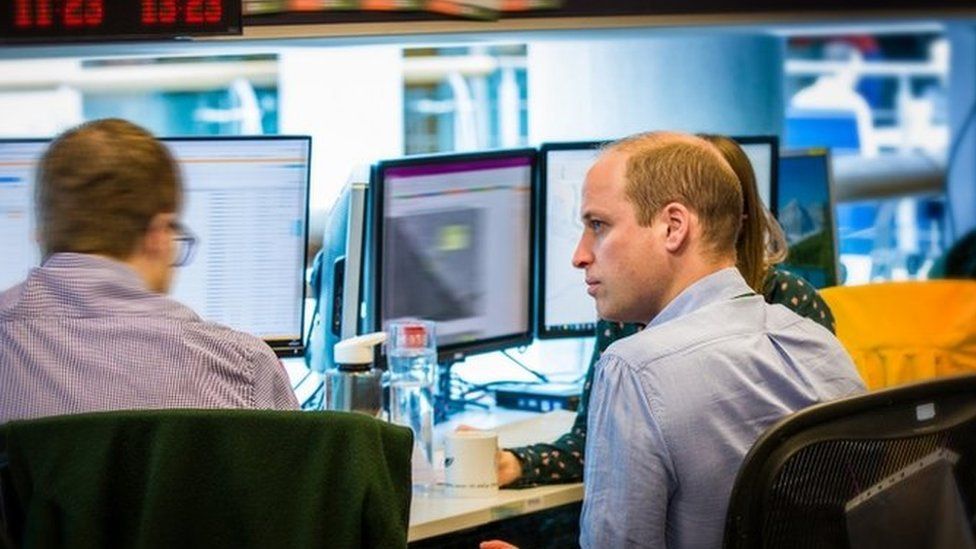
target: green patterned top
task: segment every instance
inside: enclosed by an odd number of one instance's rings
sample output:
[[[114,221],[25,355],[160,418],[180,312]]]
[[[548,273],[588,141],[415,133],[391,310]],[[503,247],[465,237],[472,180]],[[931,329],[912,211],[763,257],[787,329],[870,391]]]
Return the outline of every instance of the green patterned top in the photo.
[[[522,476],[509,486],[515,487],[574,482],[582,480],[584,447],[587,429],[587,406],[596,363],[610,344],[619,339],[632,335],[642,329],[643,325],[601,321],[597,325],[594,352],[585,379],[577,415],[571,430],[552,443],[541,443],[523,447],[507,449],[517,456],[522,466]],[[799,315],[810,319],[822,325],[831,331],[835,331],[834,319],[828,307],[811,284],[798,276],[784,270],[771,269],[764,283],[763,294],[767,303],[784,305]]]

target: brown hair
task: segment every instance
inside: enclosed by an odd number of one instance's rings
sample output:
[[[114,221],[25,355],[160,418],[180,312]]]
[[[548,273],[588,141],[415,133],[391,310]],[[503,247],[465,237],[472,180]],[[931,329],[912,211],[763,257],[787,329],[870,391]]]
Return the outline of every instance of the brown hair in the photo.
[[[178,169],[168,149],[143,128],[121,119],[104,119],[83,124],[63,133],[49,147],[38,164],[36,192],[36,209],[41,243],[45,256],[60,252],[94,253],[122,259],[130,257],[155,214],[177,212],[180,203],[181,185]]]
[[[628,153],[626,172],[626,194],[635,206],[638,222],[644,226],[648,226],[664,206],[671,202],[681,203],[696,213],[701,223],[703,239],[708,250],[718,256],[735,253],[735,244],[741,223],[742,195],[736,175],[716,148],[703,139],[685,134],[662,132],[651,132],[631,136],[608,145],[607,150]]]
[[[736,245],[737,253],[737,266],[747,283],[755,290],[761,292],[769,267],[785,259],[787,247],[784,235],[778,223],[761,201],[753,168],[747,155],[735,141],[725,136],[702,134],[701,137],[711,143],[718,149],[737,175],[743,195],[742,225]]]

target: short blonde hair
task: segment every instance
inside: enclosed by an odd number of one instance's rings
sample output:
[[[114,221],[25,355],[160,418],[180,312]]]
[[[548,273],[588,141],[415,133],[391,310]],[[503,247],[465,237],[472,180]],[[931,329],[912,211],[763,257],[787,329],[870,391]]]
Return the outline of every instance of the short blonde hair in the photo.
[[[651,225],[654,217],[669,203],[676,202],[688,208],[698,216],[706,249],[717,256],[735,256],[737,238],[742,223],[743,197],[736,174],[714,145],[696,136],[667,132],[649,132],[628,137],[607,145],[607,152],[626,153],[626,194],[635,207],[638,221],[643,226]]]
[[[40,238],[45,257],[58,252],[94,253],[121,259],[130,257],[156,214],[177,212],[181,197],[181,185],[178,168],[167,148],[143,128],[121,119],[105,119],[83,124],[65,132],[50,145],[40,161],[37,172],[36,207]]]

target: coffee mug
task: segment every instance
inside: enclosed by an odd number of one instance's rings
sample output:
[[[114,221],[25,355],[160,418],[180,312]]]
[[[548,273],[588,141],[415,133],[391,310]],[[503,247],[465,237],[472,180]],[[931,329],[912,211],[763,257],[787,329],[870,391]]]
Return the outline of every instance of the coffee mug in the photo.
[[[497,493],[498,488],[497,475],[497,460],[498,438],[497,433],[490,431],[467,430],[450,432],[444,439],[445,488],[448,495],[466,497],[490,497]]]

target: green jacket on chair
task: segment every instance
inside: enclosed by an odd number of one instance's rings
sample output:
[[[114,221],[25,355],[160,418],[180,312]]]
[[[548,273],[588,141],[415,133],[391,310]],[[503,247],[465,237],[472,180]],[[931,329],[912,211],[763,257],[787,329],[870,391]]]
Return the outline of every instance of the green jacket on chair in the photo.
[[[405,547],[411,496],[412,431],[362,415],[336,412],[296,412],[237,410],[173,410],[107,412],[19,421],[2,426],[9,460],[9,486],[23,523],[13,525],[14,539],[27,547]]]

